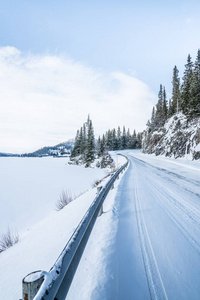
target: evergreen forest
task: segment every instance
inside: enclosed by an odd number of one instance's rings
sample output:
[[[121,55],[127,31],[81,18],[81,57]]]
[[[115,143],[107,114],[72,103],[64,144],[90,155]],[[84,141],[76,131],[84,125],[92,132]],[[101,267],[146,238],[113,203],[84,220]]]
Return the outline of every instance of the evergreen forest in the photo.
[[[77,130],[74,146],[73,150],[72,150],[70,159],[75,162],[85,164],[86,168],[90,166],[90,164],[94,162],[95,158],[103,157],[105,162],[105,158],[110,161],[110,159],[108,155],[108,151],[130,149],[136,149],[141,148],[142,134],[138,133],[134,130],[131,135],[129,128],[127,131],[124,125],[122,131],[119,125],[117,129],[108,130],[105,134],[103,134],[101,138],[100,135],[97,141],[95,140],[93,124],[89,115],[87,120],[79,130]]]
[[[176,65],[173,70],[172,83],[172,95],[171,99],[167,100],[165,88],[161,83],[158,94],[158,101],[155,107],[153,107],[151,119],[147,123],[149,131],[156,130],[163,126],[168,118],[172,117],[175,114],[181,112],[187,117],[188,121],[200,116],[200,50],[199,48],[195,62],[193,64],[190,54],[188,55],[183,76],[182,81],[180,81],[178,69]]]

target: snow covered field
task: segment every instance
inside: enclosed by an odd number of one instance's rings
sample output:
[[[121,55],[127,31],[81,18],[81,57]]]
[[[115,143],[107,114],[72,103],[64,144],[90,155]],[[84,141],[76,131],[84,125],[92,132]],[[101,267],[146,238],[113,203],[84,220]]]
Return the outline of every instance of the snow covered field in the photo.
[[[62,191],[67,189],[72,195],[76,196],[90,189],[95,180],[105,176],[105,171],[100,169],[94,169],[74,166],[67,164],[69,158],[57,158],[48,157],[44,158],[0,158],[0,213],[0,233],[6,231],[8,227],[13,228],[17,228],[18,231],[29,228],[30,225],[43,218],[56,208],[56,203]]]
[[[0,269],[5,271],[0,273],[0,299],[16,300],[21,298],[21,281],[23,277],[34,270],[40,269],[49,270],[53,264],[85,212],[96,195],[96,189],[90,189],[95,180],[103,178],[107,173],[101,169],[94,169],[68,165],[68,158],[56,158],[48,157],[46,158],[0,158],[0,234],[7,232],[8,225],[11,231],[18,230],[20,239],[19,243],[4,252],[0,253]],[[73,195],[84,194],[73,202],[69,204],[67,208],[59,212],[55,211],[57,201],[62,191],[67,189]]]
[[[103,215],[97,220],[68,295],[67,299],[72,300],[76,299],[87,300],[113,299],[128,300],[168,299],[195,300],[200,299],[200,280],[199,276],[200,260],[200,163],[196,161],[177,160],[142,154],[138,151],[123,151],[130,159],[129,168],[115,185],[115,189],[111,190],[105,202]],[[12,158],[8,164],[7,157],[1,161],[5,169],[9,168],[13,177],[9,176],[9,171],[1,173],[1,194],[0,203],[4,210],[1,221],[5,229],[8,225],[17,226],[20,233],[20,239],[19,243],[0,254],[0,284],[0,299],[15,300],[21,298],[21,279],[29,273],[36,270],[49,270],[53,264],[85,212],[96,195],[96,189],[90,189],[94,179],[103,177],[105,173],[101,170],[83,169],[79,167],[65,165],[65,159],[55,159],[51,158],[39,159],[25,159],[20,162],[19,158]],[[54,210],[55,202],[63,188],[68,188],[74,193],[86,192],[60,212]],[[18,195],[19,204],[10,202],[13,206],[13,216],[15,211],[18,216],[12,221],[12,214],[6,213],[6,195]],[[30,187],[25,189],[24,196],[32,201],[41,194],[35,205],[26,205],[27,199],[22,200],[23,188],[26,184]],[[85,184],[78,192],[77,188],[78,184],[82,179]],[[44,205],[40,202],[46,198]],[[30,196],[34,193],[35,197]]]

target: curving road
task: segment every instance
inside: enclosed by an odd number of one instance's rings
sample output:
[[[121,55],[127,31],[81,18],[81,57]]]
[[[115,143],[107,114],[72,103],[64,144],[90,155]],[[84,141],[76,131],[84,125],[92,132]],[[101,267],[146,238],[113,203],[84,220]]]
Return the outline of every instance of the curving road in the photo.
[[[157,167],[129,155],[130,165],[119,186],[116,201],[117,210],[119,213],[119,220],[116,241],[115,255],[118,266],[118,271],[117,292],[114,299],[182,299],[191,300],[200,299],[200,183],[200,176],[195,179],[188,178],[176,172],[172,172],[164,168]]]
[[[200,300],[200,165],[183,161],[171,160],[142,155],[132,151],[125,152],[130,162],[129,167],[123,176],[117,188],[110,192],[104,207],[104,214],[98,219],[84,255],[69,299],[100,300]]]

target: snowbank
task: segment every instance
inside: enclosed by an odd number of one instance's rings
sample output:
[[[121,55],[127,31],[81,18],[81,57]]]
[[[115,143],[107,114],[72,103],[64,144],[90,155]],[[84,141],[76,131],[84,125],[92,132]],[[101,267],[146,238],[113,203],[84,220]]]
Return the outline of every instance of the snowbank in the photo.
[[[61,252],[85,213],[96,196],[96,188],[91,188],[94,182],[101,179],[107,175],[106,170],[95,168],[86,168],[79,166],[68,166],[66,158],[56,158],[49,157],[45,158],[1,158],[0,183],[0,202],[1,206],[0,215],[0,227],[2,232],[7,230],[7,226],[18,229],[20,239],[18,243],[0,254],[0,269],[4,271],[0,273],[0,299],[15,300],[21,298],[22,292],[22,279],[31,272],[39,270],[49,271]],[[55,209],[55,204],[62,190],[67,188],[73,194],[83,194],[69,204],[62,210],[58,212]]]

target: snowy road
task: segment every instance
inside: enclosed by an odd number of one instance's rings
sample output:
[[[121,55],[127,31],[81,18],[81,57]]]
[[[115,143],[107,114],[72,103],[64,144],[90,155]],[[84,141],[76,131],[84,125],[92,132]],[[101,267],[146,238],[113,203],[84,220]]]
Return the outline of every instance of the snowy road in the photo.
[[[130,287],[130,292],[126,294],[128,299],[200,299],[200,280],[199,276],[200,262],[200,180],[193,180],[161,168],[152,166],[147,163],[130,156],[130,167],[123,179],[120,195],[121,200],[120,205],[123,211],[121,216],[122,222],[126,218],[126,214],[132,214],[128,217],[129,221],[129,229],[134,228],[134,235],[130,235],[129,241],[126,241],[127,246],[132,244],[137,244],[137,247],[132,248],[133,252],[131,258],[127,267],[122,259],[121,267],[126,269],[131,265],[133,269],[136,261],[140,260],[139,269],[134,273],[138,280],[141,288],[135,296],[135,289],[132,284]],[[126,286],[123,285],[119,294],[119,300],[126,291]],[[121,251],[119,247],[118,256],[126,256],[126,250]],[[124,208],[123,197],[126,201],[125,206],[130,211],[124,212]],[[128,271],[129,277],[132,274]],[[124,224],[120,227],[124,228]]]
[[[93,235],[93,240],[88,247],[84,259],[92,261],[92,254],[95,246],[102,247],[103,259],[95,264],[99,270],[99,276],[104,277],[95,282],[89,299],[147,300],[145,299],[195,300],[200,299],[200,179],[199,165],[195,167],[180,165],[175,160],[151,164],[151,159],[147,162],[140,157],[128,155],[130,162],[129,168],[124,175],[119,185],[110,213],[110,223],[115,229],[108,238],[98,241],[98,236],[102,230],[103,226],[107,226],[106,219],[102,218]],[[87,265],[87,272],[93,272]],[[104,271],[101,265],[106,266]]]

